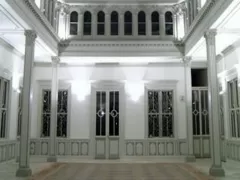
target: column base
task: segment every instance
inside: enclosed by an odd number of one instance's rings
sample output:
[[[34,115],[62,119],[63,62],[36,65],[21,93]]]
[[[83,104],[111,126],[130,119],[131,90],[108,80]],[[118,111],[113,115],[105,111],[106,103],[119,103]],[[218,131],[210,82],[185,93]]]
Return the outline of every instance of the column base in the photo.
[[[32,170],[29,168],[19,168],[16,172],[16,176],[19,177],[28,177],[32,175]]]
[[[225,172],[223,168],[218,166],[213,166],[209,169],[209,173],[211,176],[220,177],[224,177],[225,176]]]
[[[57,157],[55,156],[50,156],[47,158],[47,162],[57,162]]]
[[[185,157],[185,162],[190,162],[188,163],[192,162],[196,162],[196,160],[195,156],[191,155],[189,155]]]

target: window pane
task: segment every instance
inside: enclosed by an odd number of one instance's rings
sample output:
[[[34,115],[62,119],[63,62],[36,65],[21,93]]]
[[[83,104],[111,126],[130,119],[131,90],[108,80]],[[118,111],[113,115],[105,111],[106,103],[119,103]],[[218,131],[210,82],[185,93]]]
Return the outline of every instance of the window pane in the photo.
[[[106,92],[96,92],[96,136],[105,136],[106,134]]]
[[[165,13],[165,22],[173,22],[172,13],[168,11],[168,12]]]
[[[110,91],[110,96],[109,103],[110,107],[109,108],[109,135],[112,136],[118,136],[119,134],[119,92],[117,91],[112,91],[111,93]]]
[[[118,35],[118,13],[115,11],[111,13],[111,35]]]
[[[87,12],[84,13],[84,25],[83,32],[84,30],[84,35],[91,35],[91,13],[87,11]]]
[[[124,28],[124,34],[127,35],[132,35],[132,15],[129,11],[125,13],[124,18],[125,25]]]
[[[43,90],[42,109],[42,131],[41,136],[44,137],[49,137],[50,135],[50,126],[51,110],[51,91],[49,90]]]
[[[173,35],[173,24],[166,24],[165,29],[166,27],[166,35]]]
[[[78,13],[74,11],[74,12],[71,13],[70,18],[70,22],[78,22]]]
[[[77,35],[78,27],[78,25],[76,24],[70,24],[70,35]]]
[[[105,25],[103,24],[98,24],[97,29],[97,34],[100,35],[104,35],[105,29]]]

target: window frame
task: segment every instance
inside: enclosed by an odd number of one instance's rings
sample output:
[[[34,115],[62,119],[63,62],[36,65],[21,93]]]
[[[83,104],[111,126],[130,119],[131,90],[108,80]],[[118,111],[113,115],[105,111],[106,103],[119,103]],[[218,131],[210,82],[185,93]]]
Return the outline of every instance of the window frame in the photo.
[[[105,27],[106,23],[106,15],[104,11],[100,11],[96,14],[97,24],[97,34],[95,35],[100,36],[105,36],[106,35],[106,31]],[[99,34],[99,26],[103,26],[103,34]],[[101,12],[103,16],[103,22],[99,21],[99,18]]]
[[[145,139],[150,139],[148,140],[157,139],[173,139],[178,138],[178,132],[176,119],[177,115],[177,103],[178,105],[177,96],[178,98],[177,91],[177,80],[168,80],[164,81],[159,80],[161,81],[152,81],[148,83],[145,83],[144,88],[144,102],[145,106],[144,110],[145,118],[145,131],[144,135]],[[173,137],[155,137],[149,138],[148,133],[149,135],[148,128],[148,92],[149,90],[156,91],[172,91],[173,93],[173,133]]]
[[[133,26],[134,26],[134,22],[133,13],[130,11],[126,11],[123,16],[124,20],[123,19],[124,23],[124,27],[123,25],[124,31],[124,36],[133,36],[134,32],[132,31],[134,31]],[[131,33],[127,34],[129,33],[126,33],[126,29],[127,25],[131,25]],[[130,16],[131,14],[131,22],[129,21],[130,22],[126,21],[127,17],[126,19],[125,17],[128,12]],[[136,21],[135,23],[137,23]]]
[[[172,11],[168,10],[164,12],[164,25],[165,29],[164,27],[165,30],[164,35],[166,36],[170,36],[168,37],[174,36],[174,25],[175,27],[174,22],[174,15]],[[166,19],[166,13],[168,13],[169,11],[172,15],[172,22],[167,22]],[[173,33],[171,34],[167,34],[166,26],[168,25],[172,25],[172,29]]]
[[[137,15],[137,19],[138,31],[138,36],[146,36],[147,34],[147,17],[145,11],[139,11]],[[144,16],[144,21],[140,21],[140,14],[141,12],[143,16],[144,14],[143,18]],[[142,30],[141,32],[139,27],[142,26],[144,27],[144,33]]]
[[[157,36],[160,36],[161,35],[161,31],[160,27],[161,29],[160,20],[160,13],[158,11],[155,11],[151,12],[150,16],[151,14],[151,36],[155,36],[153,37]],[[154,34],[153,27],[154,25],[158,25],[158,32],[159,30],[158,34]],[[157,13],[158,17],[158,22],[154,22],[153,19],[153,14],[156,13]]]
[[[117,11],[112,11],[110,15],[110,36],[119,36],[119,17],[120,17],[118,12]],[[113,13],[115,12],[117,17],[117,22],[112,21]],[[112,33],[114,32],[112,26],[113,26],[116,25],[117,27],[117,33],[116,34]]]
[[[9,136],[9,122],[10,112],[11,114],[10,110],[11,104],[10,106],[11,101],[11,97],[10,97],[12,90],[12,81],[10,77],[7,77],[3,75],[4,76],[0,76],[0,81],[3,82],[7,81],[7,88],[6,95],[7,93],[6,104],[6,116],[5,129],[5,133],[4,137],[1,137],[0,135],[0,140],[7,139]],[[0,102],[2,102],[2,96],[3,98],[2,92],[4,91],[0,91],[1,95],[0,93]],[[1,121],[2,117],[0,117],[0,134],[1,132]],[[0,90],[1,90],[3,86],[2,87],[2,83],[0,85]],[[2,108],[0,108],[0,113],[2,112]],[[9,76],[9,74],[7,71],[7,76]]]
[[[83,36],[92,36],[93,34],[92,33],[93,29],[92,31],[93,25],[92,27],[93,21],[93,13],[90,11],[85,11],[83,14],[83,23],[82,30],[83,34],[82,32]],[[89,22],[85,22],[85,13],[88,13],[86,12],[90,13],[91,17],[91,21]],[[85,27],[86,25],[90,25],[90,34],[85,34]]]
[[[37,107],[38,111],[37,126],[37,134],[38,138],[45,139],[51,138],[49,137],[51,136],[47,137],[42,137],[41,132],[42,134],[42,107],[43,103],[42,102],[43,90],[50,90],[51,92],[51,81],[40,80],[38,83],[38,89],[36,93],[37,95],[38,93],[38,100]],[[56,138],[61,138],[65,139],[70,137],[70,129],[71,121],[70,123],[71,115],[71,97],[72,93],[71,88],[71,83],[70,83],[66,81],[59,81],[59,85],[58,90],[67,90],[68,92],[68,104],[67,125],[67,133],[66,137],[57,137],[56,135]]]
[[[79,28],[78,30],[79,26],[78,28],[79,18],[79,13],[76,11],[71,11],[70,15],[69,28],[69,35],[72,36],[77,36],[78,34]],[[76,25],[77,26],[77,30],[76,34],[71,34],[71,25]],[[72,13],[77,13],[77,22],[73,22],[71,21],[71,17]]]

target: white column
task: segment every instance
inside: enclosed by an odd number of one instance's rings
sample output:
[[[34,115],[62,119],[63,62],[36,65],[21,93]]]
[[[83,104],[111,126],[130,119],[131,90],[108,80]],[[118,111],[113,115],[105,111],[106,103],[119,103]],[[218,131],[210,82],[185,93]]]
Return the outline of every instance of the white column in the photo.
[[[184,59],[185,85],[185,104],[186,110],[187,128],[187,150],[188,154],[186,158],[185,157],[186,162],[194,162],[196,161],[195,157],[193,153],[193,132],[192,107],[192,86],[191,67],[191,57],[185,57]]]
[[[48,9],[49,5],[49,0],[45,0],[45,7],[44,5],[45,15],[48,20],[48,11],[49,7]]]
[[[49,162],[55,162],[57,161],[56,152],[56,135],[57,117],[57,111],[58,93],[58,66],[60,61],[59,57],[52,57],[52,78],[51,97],[51,111],[50,130],[50,135],[49,150],[49,156],[47,160]]]
[[[120,13],[119,14],[119,22],[118,29],[119,35],[120,37],[124,37],[124,13],[122,12]]]
[[[136,37],[138,36],[138,12],[134,12],[133,14],[133,18],[132,21],[133,19],[132,23],[133,31],[133,36]]]
[[[22,116],[21,127],[20,146],[20,150],[19,167],[16,173],[17,178],[18,177],[24,177],[31,176],[32,172],[29,165],[29,143],[30,115],[30,108],[31,100],[30,96],[31,92],[31,81],[33,64],[34,60],[35,44],[35,40],[37,36],[35,31],[29,30],[25,30],[25,38],[26,36],[25,45],[25,52],[24,67],[23,88],[23,105]]]
[[[161,11],[160,13],[160,35],[161,37],[165,37],[165,17],[163,16],[165,16]]]
[[[151,24],[152,26],[151,18],[151,14],[152,13],[148,12],[146,14],[146,35],[147,37],[151,37],[152,35],[152,27]]]
[[[110,25],[111,21],[110,14],[107,12],[105,15],[105,36],[108,37],[109,37],[111,32],[110,31]]]
[[[83,13],[80,9],[80,12],[78,14],[78,36],[83,37]]]
[[[210,127],[211,147],[212,165],[209,171],[210,175],[217,176],[224,176],[225,174],[223,167],[222,169],[221,156],[221,149],[220,151],[221,146],[220,141],[221,141],[220,132],[219,112],[220,108],[219,103],[219,93],[218,82],[217,73],[216,52],[215,41],[216,31],[214,30],[210,30],[204,34],[204,36],[206,40],[207,60],[208,66],[208,85],[209,107],[209,119]]]
[[[178,31],[177,30],[178,26],[177,22],[178,24],[177,19],[177,15],[175,14],[173,14],[173,33],[174,39],[178,39]]]
[[[49,6],[48,10],[49,8],[48,13],[49,11],[48,19],[51,25],[52,25],[53,11],[53,0],[48,0],[49,2]]]

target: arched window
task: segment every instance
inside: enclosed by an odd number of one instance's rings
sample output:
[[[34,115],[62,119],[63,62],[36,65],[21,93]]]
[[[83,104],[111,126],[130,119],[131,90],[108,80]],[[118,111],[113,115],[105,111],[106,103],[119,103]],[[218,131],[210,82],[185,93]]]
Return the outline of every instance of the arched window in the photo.
[[[87,10],[84,14],[84,28],[83,32],[84,30],[84,35],[91,35],[91,25],[92,17],[90,12],[88,11]]]
[[[146,19],[145,12],[141,11],[138,13],[138,35],[146,35]]]
[[[77,35],[78,31],[78,13],[75,11],[73,11],[70,15],[70,35]]]
[[[97,35],[104,35],[105,31],[105,13],[103,11],[99,11],[101,12],[98,12],[97,17]]]
[[[115,11],[114,10],[111,14],[111,35],[118,35],[118,13]]]
[[[172,12],[169,11],[165,13],[165,31],[166,35],[173,35],[173,17]]]
[[[152,29],[152,35],[160,35],[160,28],[159,17],[159,13],[156,11],[154,11],[151,15]]]
[[[125,11],[124,18],[124,34],[127,35],[132,35],[132,13],[128,11],[126,13]]]

